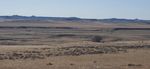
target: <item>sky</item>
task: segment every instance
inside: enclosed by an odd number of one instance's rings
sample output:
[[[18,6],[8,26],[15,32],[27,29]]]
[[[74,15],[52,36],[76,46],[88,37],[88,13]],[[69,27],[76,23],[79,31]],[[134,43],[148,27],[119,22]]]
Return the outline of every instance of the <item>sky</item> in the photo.
[[[150,0],[0,0],[0,15],[15,15],[32,16],[32,15],[39,16],[43,16],[60,17],[72,17],[89,18],[103,19],[106,18],[121,18],[134,19],[136,18],[141,19],[145,19],[150,20]]]

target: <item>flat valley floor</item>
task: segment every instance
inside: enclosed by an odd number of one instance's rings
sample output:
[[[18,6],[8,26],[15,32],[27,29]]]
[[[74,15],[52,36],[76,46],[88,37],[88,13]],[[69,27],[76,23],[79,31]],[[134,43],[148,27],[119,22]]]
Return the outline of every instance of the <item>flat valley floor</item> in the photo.
[[[150,69],[150,29],[149,31],[150,25],[148,24],[116,24],[92,23],[94,24],[88,23],[41,23],[21,22],[0,22],[0,69]],[[102,37],[101,42],[93,42],[92,40],[94,36],[98,36]],[[135,28],[137,29],[132,29]]]

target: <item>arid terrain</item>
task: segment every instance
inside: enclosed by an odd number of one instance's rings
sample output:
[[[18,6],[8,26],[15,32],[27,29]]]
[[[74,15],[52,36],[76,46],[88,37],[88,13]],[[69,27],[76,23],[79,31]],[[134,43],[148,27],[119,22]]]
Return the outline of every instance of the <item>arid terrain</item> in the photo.
[[[71,18],[62,18],[66,20],[62,20],[61,18],[55,18],[51,19],[45,18],[45,20],[41,19],[33,19],[31,20],[26,18],[25,20],[22,19],[0,18],[0,69],[150,69],[150,24],[146,23],[142,23],[133,21],[134,22],[133,24],[131,19],[130,23],[122,23],[116,22],[118,23],[111,22],[113,23],[108,23],[104,21],[83,19]],[[15,16],[18,17],[20,16]]]

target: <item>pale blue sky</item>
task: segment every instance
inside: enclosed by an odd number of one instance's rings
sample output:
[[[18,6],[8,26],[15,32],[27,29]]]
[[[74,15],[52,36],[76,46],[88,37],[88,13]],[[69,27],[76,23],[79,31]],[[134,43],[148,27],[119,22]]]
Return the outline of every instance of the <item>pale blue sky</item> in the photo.
[[[133,18],[146,19],[150,19],[150,0],[0,0],[0,15],[22,15],[29,16],[33,15],[40,16],[45,16],[62,17],[73,17],[90,18],[100,18],[98,19],[105,18]]]

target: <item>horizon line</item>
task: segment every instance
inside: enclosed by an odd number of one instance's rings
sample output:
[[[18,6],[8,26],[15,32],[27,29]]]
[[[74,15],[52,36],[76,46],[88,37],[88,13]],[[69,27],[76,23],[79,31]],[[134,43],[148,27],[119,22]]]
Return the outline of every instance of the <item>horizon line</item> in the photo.
[[[86,19],[98,19],[96,20],[101,19],[125,19],[138,20],[150,20],[150,19],[146,19],[138,18],[127,18],[117,17],[103,18],[90,18],[86,17],[88,18],[84,17],[72,16],[46,16],[42,15],[44,16],[40,15],[18,15],[14,14],[16,15],[0,15],[1,16],[16,16],[29,17],[52,17],[65,18],[73,18]]]

